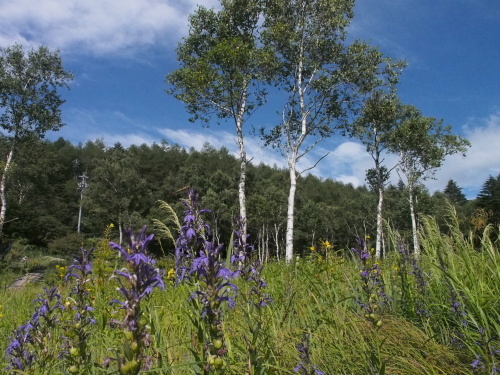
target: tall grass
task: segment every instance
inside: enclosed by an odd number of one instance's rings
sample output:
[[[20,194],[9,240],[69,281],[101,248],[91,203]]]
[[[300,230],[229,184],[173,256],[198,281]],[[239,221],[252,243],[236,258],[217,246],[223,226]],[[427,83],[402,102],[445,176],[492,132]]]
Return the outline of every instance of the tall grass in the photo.
[[[447,233],[441,233],[433,218],[424,218],[421,233],[422,255],[417,260],[401,251],[403,244],[393,237],[391,253],[386,259],[378,261],[380,276],[388,300],[386,308],[377,313],[382,323],[378,326],[368,319],[358,301],[364,298],[360,270],[362,265],[352,257],[330,254],[326,259],[315,257],[300,259],[291,264],[273,262],[267,263],[262,274],[268,284],[267,291],[274,301],[261,312],[259,352],[265,353],[264,374],[291,374],[301,360],[297,347],[306,333],[308,337],[311,363],[325,374],[494,374],[499,365],[500,307],[500,267],[497,238],[493,238],[491,228],[487,228],[480,240],[462,235],[452,212]],[[152,339],[151,352],[153,364],[146,374],[191,374],[201,365],[195,361],[192,351],[196,334],[188,316],[196,313],[188,300],[190,292],[187,286],[167,283],[165,291],[157,291],[147,300],[143,301],[143,323],[149,327]],[[123,344],[123,333],[109,328],[109,322],[119,314],[118,308],[108,302],[117,298],[116,285],[107,279],[103,287],[98,282],[91,292],[97,324],[91,327],[88,345],[93,363],[100,365]],[[228,352],[223,374],[245,374],[248,358],[248,341],[247,306],[237,301],[236,308],[226,310],[223,324],[224,338]],[[40,291],[40,287],[28,287],[20,291],[1,290],[0,351],[5,352],[13,329],[28,320],[33,310],[32,302]],[[31,374],[66,373],[65,364],[54,363],[52,371],[36,367]],[[117,373],[116,368],[94,365],[88,373]],[[247,287],[244,280],[236,280],[241,294]],[[0,361],[0,373],[6,368],[7,363],[3,357]],[[60,285],[61,295],[67,295],[68,287]],[[61,329],[55,335],[63,334]]]

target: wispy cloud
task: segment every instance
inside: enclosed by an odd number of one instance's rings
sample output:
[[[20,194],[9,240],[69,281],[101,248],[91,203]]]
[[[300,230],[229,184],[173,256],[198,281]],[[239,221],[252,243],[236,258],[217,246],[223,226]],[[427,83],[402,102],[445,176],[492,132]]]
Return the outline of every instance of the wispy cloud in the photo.
[[[182,35],[187,34],[188,16],[195,8],[197,0],[178,1],[174,0],[65,0],[38,0],[35,7],[32,0],[0,1],[0,46],[6,46],[14,43],[29,44],[43,44],[53,48],[63,49],[67,52],[92,53],[97,55],[108,54],[130,54],[147,46],[177,42]],[[209,7],[218,3],[214,0],[204,1],[204,5]]]
[[[164,128],[157,131],[163,135],[168,142],[175,143],[187,149],[192,147],[197,150],[201,150],[206,142],[217,149],[224,147],[228,149],[233,155],[238,156],[238,148],[236,142],[236,136],[228,131],[222,130],[205,129],[202,131],[197,130],[173,129]],[[271,149],[263,147],[258,138],[248,137],[245,140],[245,147],[248,159],[255,165],[262,163],[269,165],[276,165],[279,167],[285,167],[285,160],[276,152]]]
[[[148,129],[147,126],[141,125],[140,121],[131,118],[119,110],[112,110],[102,111],[77,108],[69,108],[63,114],[64,120],[67,124],[58,131],[48,133],[48,138],[51,139],[62,137],[74,143],[90,141],[101,139],[108,147],[118,142],[127,147],[131,145],[151,144],[160,140],[150,132],[142,131],[141,128]],[[134,131],[129,130],[134,128]]]

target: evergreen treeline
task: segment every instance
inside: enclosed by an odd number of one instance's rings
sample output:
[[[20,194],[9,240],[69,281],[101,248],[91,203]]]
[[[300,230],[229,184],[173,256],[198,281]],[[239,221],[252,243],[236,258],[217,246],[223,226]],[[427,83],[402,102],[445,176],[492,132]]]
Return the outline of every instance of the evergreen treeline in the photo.
[[[211,209],[210,219],[214,237],[221,242],[229,243],[234,219],[238,214],[238,160],[224,148],[218,150],[207,144],[201,151],[189,150],[163,142],[158,144],[124,147],[119,144],[107,148],[101,140],[76,145],[61,138],[55,141],[35,139],[20,146],[17,160],[10,173],[7,194],[9,209],[3,240],[4,246],[15,241],[46,247],[54,253],[71,253],[84,238],[98,238],[111,222],[116,228],[151,226],[152,219],[166,220],[166,214],[158,206],[159,199],[169,203],[182,218],[183,207],[179,200],[184,198],[188,187],[196,189],[202,197],[202,206]],[[364,186],[358,187],[308,175],[298,185],[297,197],[296,228],[294,246],[297,254],[307,254],[313,246],[326,241],[337,251],[352,246],[357,236],[375,235],[377,194]],[[262,164],[257,166],[249,164],[247,182],[248,226],[251,241],[258,249],[263,257],[281,257],[284,246],[288,181],[288,171]],[[435,215],[444,229],[449,200],[457,208],[463,231],[480,230],[488,223],[498,223],[500,210],[500,176],[488,178],[476,201],[468,201],[456,183],[451,180],[443,191],[432,195],[421,185],[418,190],[418,213]],[[404,184],[387,187],[385,217],[389,225],[404,235],[410,235],[411,227],[407,197]],[[87,176],[88,187],[83,191],[83,202],[80,201],[82,176]],[[81,235],[77,235],[79,204],[82,203]],[[163,250],[168,253],[173,251],[173,244],[166,239],[162,243]],[[1,148],[2,154],[6,152],[6,143],[2,139]]]

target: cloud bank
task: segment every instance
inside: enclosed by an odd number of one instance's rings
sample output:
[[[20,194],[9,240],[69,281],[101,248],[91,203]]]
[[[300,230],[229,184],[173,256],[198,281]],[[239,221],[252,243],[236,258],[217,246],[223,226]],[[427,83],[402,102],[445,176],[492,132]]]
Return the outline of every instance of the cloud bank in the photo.
[[[43,44],[52,48],[81,53],[90,52],[97,55],[110,54],[118,54],[127,55],[148,46],[174,43],[187,33],[188,16],[196,7],[197,0],[84,0],[37,0],[36,5],[30,0],[0,1],[0,46],[6,46],[18,43],[26,45],[33,44]],[[204,1],[204,6],[210,7],[219,3],[214,0]]]

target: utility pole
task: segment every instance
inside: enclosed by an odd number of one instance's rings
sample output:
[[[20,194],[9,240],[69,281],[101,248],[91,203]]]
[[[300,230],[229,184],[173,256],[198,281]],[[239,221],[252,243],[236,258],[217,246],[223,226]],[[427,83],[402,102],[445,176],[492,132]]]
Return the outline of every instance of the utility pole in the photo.
[[[80,233],[81,226],[82,210],[83,199],[85,190],[87,189],[89,185],[86,180],[88,179],[88,177],[85,171],[80,177],[79,175],[80,181],[78,184],[78,189],[80,192],[80,202],[79,211],[78,222],[77,233]]]

